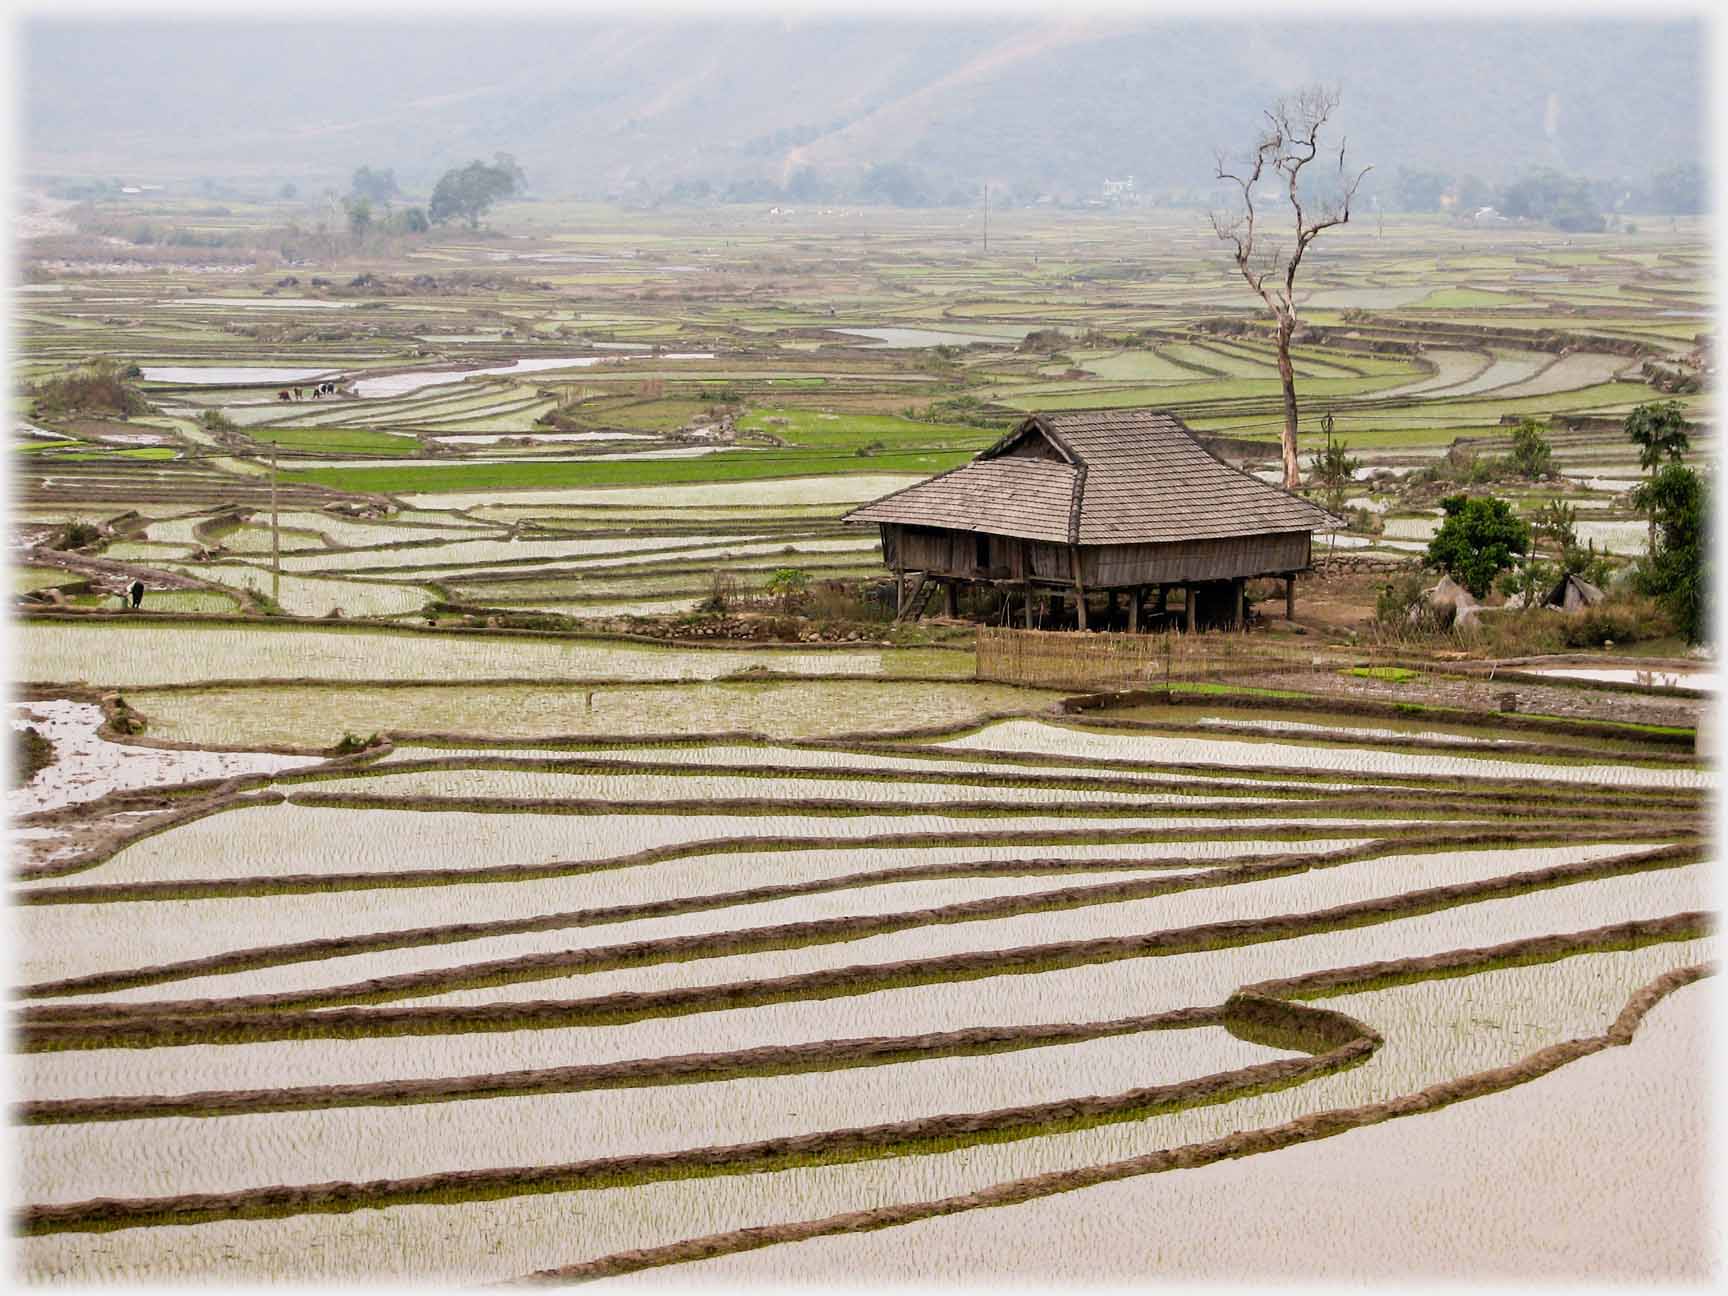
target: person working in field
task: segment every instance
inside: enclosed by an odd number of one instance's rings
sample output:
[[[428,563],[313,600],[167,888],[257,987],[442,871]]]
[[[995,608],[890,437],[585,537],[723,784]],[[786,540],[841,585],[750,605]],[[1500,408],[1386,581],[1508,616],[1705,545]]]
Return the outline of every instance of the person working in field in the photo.
[[[140,607],[145,588],[143,582],[139,579],[135,579],[128,587],[128,592],[131,608],[136,609]]]

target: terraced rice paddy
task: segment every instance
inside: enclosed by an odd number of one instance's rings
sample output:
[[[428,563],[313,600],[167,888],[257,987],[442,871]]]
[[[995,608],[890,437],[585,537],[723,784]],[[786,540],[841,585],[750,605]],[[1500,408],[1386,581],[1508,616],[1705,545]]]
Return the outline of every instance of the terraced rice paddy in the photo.
[[[569,687],[485,683],[376,687],[343,679],[342,646],[392,631],[273,630],[265,638],[318,643],[292,655],[328,683],[265,686],[273,661],[228,630],[185,659],[232,683],[164,687],[147,652],[110,674],[161,740],[241,747],[321,746],[341,721],[397,740],[366,755],[270,765],[28,869],[18,880],[23,1266],[32,1275],[265,1277],[292,1252],[306,1278],[495,1281],[547,1270],[815,1277],[830,1260],[892,1273],[906,1237],[933,1236],[954,1272],[990,1270],[1004,1199],[1060,1213],[1073,1193],[1138,1192],[1150,1172],[1173,1219],[1216,1201],[1210,1148],[1247,1149],[1275,1175],[1327,1121],[1373,1126],[1381,1105],[1443,1085],[1486,1105],[1510,1075],[1538,1092],[1575,1068],[1640,990],[1659,981],[1681,1006],[1698,993],[1662,976],[1708,957],[1701,802],[1712,776],[1652,750],[1614,764],[1591,750],[1536,760],[1492,730],[1270,720],[1253,743],[1251,716],[1218,716],[1230,734],[1208,737],[985,715],[1048,711],[1051,695],[983,685],[895,680],[886,653],[841,654],[860,675],[730,686],[691,672],[706,653],[557,646],[569,669],[636,676],[598,685],[594,719]],[[73,662],[104,634],[150,641],[150,626],[27,628],[27,660]],[[428,670],[461,670],[460,639],[413,635]],[[666,741],[642,742],[662,713],[617,712],[615,700],[668,695]],[[550,646],[523,639],[499,675],[544,671]],[[1144,1259],[1138,1245],[1102,1249],[1088,1262],[1107,1273]],[[979,717],[942,713],[944,689]],[[849,1241],[850,1219],[890,1225]],[[883,703],[924,688],[904,715]],[[875,701],[812,690],[877,690]]]
[[[501,209],[511,248],[448,226],[378,257],[379,292],[349,278],[285,295],[275,273],[152,266],[65,274],[21,297],[19,381],[36,383],[104,354],[136,364],[147,414],[14,417],[16,594],[64,587],[17,628],[15,726],[35,724],[56,756],[13,800],[18,1273],[33,1282],[744,1281],[1433,1277],[1699,1279],[1707,1270],[1700,1155],[1702,979],[1713,954],[1707,804],[1717,784],[1690,731],[1713,670],[1581,661],[1382,669],[1332,634],[1287,639],[1266,678],[1177,680],[1172,693],[1103,698],[985,680],[965,627],[890,627],[877,538],[840,523],[847,509],[964,462],[1026,411],[1164,406],[1249,470],[1272,475],[1281,413],[1274,348],[1211,234],[1182,211],[993,213],[989,257],[954,243],[957,213],[864,211],[839,222],[726,208],[626,214],[545,202]],[[1517,417],[1544,422],[1558,473],[1492,487],[1528,517],[1557,496],[1587,515],[1577,532],[1624,566],[1648,536],[1627,495],[1643,476],[1618,422],[1655,391],[1643,364],[1684,366],[1703,328],[1708,235],[1694,222],[1598,237],[1396,218],[1329,231],[1304,264],[1307,335],[1295,347],[1306,463],[1327,415],[1362,466],[1343,503],[1354,524],[1320,547],[1348,564],[1408,561],[1438,527],[1442,459],[1505,455]],[[53,549],[50,531],[76,519],[103,529],[77,551]],[[768,588],[788,568],[809,583],[807,607]],[[132,576],[148,584],[142,613],[112,610]],[[331,380],[318,401],[278,391]]]

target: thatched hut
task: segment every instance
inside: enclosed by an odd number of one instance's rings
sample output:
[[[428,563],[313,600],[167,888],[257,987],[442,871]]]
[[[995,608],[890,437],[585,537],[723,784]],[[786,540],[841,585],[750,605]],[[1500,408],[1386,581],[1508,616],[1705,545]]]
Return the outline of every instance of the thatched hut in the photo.
[[[1569,613],[1582,611],[1603,601],[1605,596],[1602,590],[1574,573],[1567,573],[1548,595],[1544,603],[1547,607],[1555,607]]]
[[[1053,613],[1064,599],[1073,598],[1079,628],[1087,628],[1087,596],[1103,593],[1113,610],[1119,593],[1127,596],[1128,628],[1140,629],[1144,599],[1156,591],[1155,615],[1165,615],[1171,590],[1184,590],[1184,620],[1191,630],[1201,623],[1240,623],[1245,581],[1268,575],[1285,579],[1286,615],[1294,615],[1294,578],[1311,567],[1312,532],[1338,525],[1326,510],[1215,458],[1179,419],[1162,411],[1141,409],[1034,415],[969,463],[847,513],[846,523],[880,525],[885,562],[897,574],[902,617],[916,617],[937,587],[951,613],[957,584],[991,585],[1024,599],[1026,625],[1033,624],[1035,598],[1048,595]]]

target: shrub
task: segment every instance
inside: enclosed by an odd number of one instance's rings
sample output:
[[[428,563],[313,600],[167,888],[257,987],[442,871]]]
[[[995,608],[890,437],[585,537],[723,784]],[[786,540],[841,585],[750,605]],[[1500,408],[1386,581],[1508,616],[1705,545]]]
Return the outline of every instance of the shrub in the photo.
[[[1382,640],[1400,640],[1412,637],[1425,637],[1450,629],[1456,612],[1450,604],[1430,605],[1425,598],[1424,580],[1420,571],[1411,571],[1382,586],[1377,595],[1374,625],[1376,637]]]
[[[711,573],[710,591],[707,597],[698,604],[697,610],[703,612],[724,612],[738,597],[738,582],[736,576],[729,572],[716,569]]]
[[[921,410],[916,407],[907,407],[902,415],[910,420],[930,423],[955,424],[988,429],[1003,426],[1007,421],[1003,417],[991,415],[985,402],[976,396],[961,394],[933,402]]]
[[[806,612],[812,618],[822,622],[890,622],[895,614],[892,600],[871,597],[870,593],[853,582],[831,580],[816,583],[809,591]]]
[[[1540,479],[1549,476],[1552,470],[1552,449],[1544,435],[1542,425],[1527,417],[1519,423],[1513,435],[1513,447],[1509,462],[1511,468],[1518,476],[1528,479]]]
[[[1639,583],[1644,593],[1654,596],[1670,614],[1689,643],[1701,643],[1705,633],[1708,578],[1706,570],[1708,491],[1706,480],[1685,465],[1670,462],[1633,493],[1636,506],[1650,515],[1656,544],[1639,568]]]
[[[97,524],[81,519],[71,519],[58,529],[51,540],[49,548],[61,550],[72,550],[85,547],[101,540],[103,533]]]
[[[1563,643],[1569,648],[1598,647],[1606,643],[1624,644],[1666,637],[1674,631],[1674,624],[1656,601],[1636,597],[1603,602],[1574,614],[1559,614],[1562,618],[1560,629]]]
[[[1423,581],[1420,573],[1410,572],[1380,587],[1376,600],[1375,621],[1382,626],[1390,627],[1401,626],[1407,621],[1410,609],[1422,600],[1423,592]]]
[[[376,733],[363,739],[350,731],[345,731],[342,739],[326,750],[333,755],[349,755],[368,749],[380,743],[380,735]]]
[[[1563,500],[1556,498],[1549,501],[1531,517],[1532,534],[1535,540],[1546,541],[1553,550],[1561,554],[1578,547],[1576,539],[1576,509]]]
[[[1461,485],[1480,485],[1499,479],[1505,471],[1508,461],[1504,459],[1483,455],[1461,445],[1453,445],[1441,459],[1410,474],[1407,480],[1410,485],[1423,485],[1439,482]]]
[[[1381,534],[1384,529],[1384,520],[1380,514],[1363,506],[1349,508],[1345,514],[1348,520],[1350,530],[1366,534]]]
[[[1598,648],[1609,643],[1619,645],[1664,638],[1675,632],[1673,622],[1655,601],[1644,596],[1617,596],[1575,614],[1544,607],[1516,615],[1479,616],[1474,622],[1473,645],[1479,651],[1502,657],[1535,655],[1587,648]]]
[[[214,433],[234,432],[238,430],[238,425],[222,411],[217,409],[209,409],[200,414],[197,421],[204,430]]]
[[[29,389],[39,416],[66,415],[83,412],[111,413],[126,416],[151,412],[151,406],[137,390],[125,381],[122,367],[112,360],[99,358],[80,370],[38,383]]]
[[[1328,412],[1323,422],[1326,439],[1325,448],[1312,456],[1310,465],[1313,480],[1320,489],[1327,508],[1336,513],[1342,510],[1347,490],[1362,462],[1348,455],[1347,443],[1334,441],[1332,415]]]
[[[1046,328],[1029,332],[1017,348],[1019,352],[1059,352],[1073,340],[1059,328]]]
[[[54,745],[33,726],[28,726],[14,731],[15,750],[12,770],[14,787],[23,787],[29,784],[38,772],[53,762],[55,757]]]
[[[772,573],[764,587],[767,593],[780,599],[784,611],[790,613],[807,590],[810,582],[807,572],[794,568],[779,568]]]
[[[1529,552],[1530,528],[1514,514],[1506,501],[1497,498],[1454,495],[1440,501],[1447,517],[1426,549],[1425,566],[1445,572],[1479,598],[1486,596],[1496,575],[1512,565],[1514,556]]]

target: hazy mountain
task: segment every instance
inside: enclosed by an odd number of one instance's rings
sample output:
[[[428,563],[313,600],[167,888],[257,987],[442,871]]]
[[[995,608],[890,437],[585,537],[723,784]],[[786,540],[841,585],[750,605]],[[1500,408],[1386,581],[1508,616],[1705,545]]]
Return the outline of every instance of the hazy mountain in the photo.
[[[22,28],[21,160],[26,172],[139,178],[276,177],[341,185],[359,163],[393,167],[406,183],[424,188],[447,166],[504,149],[516,154],[541,194],[599,194],[684,180],[785,179],[800,166],[832,178],[855,177],[872,163],[910,163],[944,186],[992,181],[1094,189],[1104,176],[1134,174],[1142,190],[1210,184],[1212,147],[1246,144],[1268,99],[1307,80],[1341,84],[1351,153],[1389,179],[1399,165],[1474,173],[1495,182],[1538,164],[1599,177],[1634,175],[1701,155],[1705,96],[1702,28],[1697,22],[1217,22],[1104,19],[929,22],[762,18],[415,26],[324,21],[286,25],[116,21],[34,22]]]

